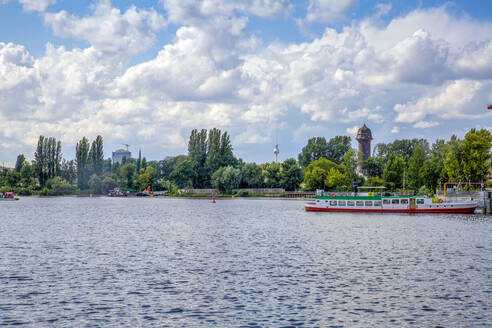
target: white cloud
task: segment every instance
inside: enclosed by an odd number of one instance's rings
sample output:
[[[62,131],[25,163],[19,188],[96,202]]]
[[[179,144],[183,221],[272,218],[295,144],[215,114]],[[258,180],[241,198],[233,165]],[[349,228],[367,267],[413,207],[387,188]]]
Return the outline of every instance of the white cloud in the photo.
[[[409,126],[423,129],[443,120],[455,118],[470,119],[482,116],[484,104],[492,101],[492,45],[489,24],[451,16],[444,8],[415,11],[384,24],[373,17],[360,24],[354,23],[339,30],[327,28],[321,36],[302,43],[262,45],[262,40],[248,32],[249,15],[272,17],[288,15],[290,8],[289,1],[273,0],[239,2],[211,0],[164,1],[168,21],[177,25],[174,39],[160,49],[154,58],[126,68],[127,59],[154,43],[156,32],[166,24],[156,11],[131,8],[122,13],[107,1],[97,2],[92,16],[77,17],[64,12],[46,14],[46,21],[58,36],[85,40],[90,44],[84,49],[48,45],[44,54],[36,59],[21,45],[0,43],[0,137],[6,146],[17,139],[31,151],[39,134],[54,135],[64,142],[73,143],[84,135],[92,138],[101,132],[109,142],[118,144],[123,142],[151,144],[164,149],[185,149],[185,138],[191,129],[216,126],[230,131],[238,144],[270,142],[269,128],[272,124],[286,120],[292,120],[294,139],[305,138],[311,133],[323,133],[326,125],[353,134],[363,122],[399,122],[390,131],[395,134]],[[381,16],[389,8],[380,7]]]
[[[332,22],[344,19],[344,16],[347,10],[354,4],[355,0],[310,0],[308,5],[306,19],[309,22]]]
[[[366,107],[364,107],[359,109],[351,111],[349,111],[346,107],[338,112],[342,115],[341,121],[345,122],[362,121],[365,119],[378,123],[382,123],[384,121],[383,116],[379,113],[380,109],[379,107],[372,110]]]
[[[412,126],[415,128],[419,128],[423,129],[426,128],[435,127],[439,125],[439,123],[434,121],[419,121]]]
[[[354,136],[356,136],[358,131],[360,127],[356,125],[353,126],[348,128],[347,127],[346,131],[349,135]]]
[[[18,1],[22,6],[24,10],[29,12],[34,11],[43,12],[50,6],[56,3],[56,0],[18,0]],[[11,1],[12,0],[0,0],[0,4],[5,4]]]
[[[392,7],[391,3],[379,3],[375,5],[376,10],[377,8],[376,18],[379,18],[386,15],[391,11]]]
[[[423,119],[428,115],[432,114],[440,117],[446,119],[461,117],[466,117],[470,109],[469,104],[473,100],[475,95],[483,85],[482,82],[466,80],[458,80],[451,83],[444,87],[436,94],[432,96],[425,96],[419,99],[415,102],[410,102],[406,104],[395,104],[394,109],[398,114],[395,120],[397,122],[408,122],[410,123],[419,121]]]
[[[154,10],[138,10],[135,6],[131,6],[127,11],[122,14],[119,9],[112,7],[110,0],[100,0],[94,7],[94,15],[81,18],[69,14],[65,11],[61,11],[57,13],[46,13],[44,16],[45,23],[52,27],[54,33],[58,36],[83,40],[87,41],[90,45],[101,51],[115,53],[123,53],[134,54],[145,50],[152,45],[155,40],[154,32],[164,28],[165,24],[163,17]]]

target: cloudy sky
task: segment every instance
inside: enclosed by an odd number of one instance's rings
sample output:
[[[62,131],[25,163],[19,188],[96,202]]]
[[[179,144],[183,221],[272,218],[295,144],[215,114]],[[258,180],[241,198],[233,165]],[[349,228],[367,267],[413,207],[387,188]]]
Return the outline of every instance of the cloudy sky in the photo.
[[[281,160],[296,156],[309,138],[316,136],[354,135],[357,127],[365,123],[373,130],[374,143],[391,141],[396,138],[448,138],[452,133],[462,136],[471,128],[492,128],[492,112],[485,109],[492,99],[492,1],[478,0],[441,1],[437,0],[378,1],[362,0],[85,0],[0,0],[0,161],[11,166],[20,152],[32,158],[38,135],[53,136],[62,141],[64,156],[73,159],[75,144],[83,135],[93,140],[98,133],[104,137],[106,156],[127,142],[135,155],[140,147],[147,159],[157,159],[186,152],[187,139],[192,129],[217,127],[230,132],[236,154],[246,161],[264,162],[273,160],[273,145],[278,134]]]

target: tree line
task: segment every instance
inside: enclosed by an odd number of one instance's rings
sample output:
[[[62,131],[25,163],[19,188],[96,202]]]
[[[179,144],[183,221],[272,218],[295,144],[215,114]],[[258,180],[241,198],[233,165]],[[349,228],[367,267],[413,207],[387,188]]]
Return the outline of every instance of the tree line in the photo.
[[[373,155],[364,161],[362,154],[351,148],[351,138],[347,136],[336,136],[328,140],[324,137],[315,137],[308,140],[296,159],[289,158],[280,163],[246,163],[241,159],[235,157],[229,134],[216,128],[208,130],[192,130],[189,138],[187,154],[168,158],[158,161],[147,161],[140,151],[138,158],[123,158],[122,163],[113,163],[111,158],[104,159],[103,137],[98,136],[91,142],[84,136],[76,145],[75,158],[71,160],[63,159],[61,151],[61,142],[52,137],[39,137],[33,161],[28,163],[23,154],[18,155],[14,169],[3,168],[0,174],[0,190],[14,190],[23,194],[37,194],[48,195],[84,193],[102,194],[116,188],[132,192],[145,189],[150,186],[154,190],[168,190],[175,193],[179,189],[216,188],[224,193],[232,193],[239,188],[282,188],[289,191],[320,189],[338,191],[350,191],[354,180],[360,185],[383,186],[392,191],[404,188],[424,193],[432,193],[446,181],[462,181],[483,182],[491,170],[491,157],[492,135],[488,129],[471,129],[462,140],[454,135],[447,141],[439,139],[430,145],[426,139],[404,139],[375,145]]]

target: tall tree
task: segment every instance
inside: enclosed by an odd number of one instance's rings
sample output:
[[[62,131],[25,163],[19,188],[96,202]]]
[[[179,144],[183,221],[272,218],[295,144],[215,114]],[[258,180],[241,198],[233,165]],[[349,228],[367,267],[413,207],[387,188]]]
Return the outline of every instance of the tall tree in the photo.
[[[17,157],[15,165],[15,172],[20,172],[23,166],[26,162],[25,158],[23,154],[19,154]]]
[[[208,168],[206,164],[207,156],[207,130],[202,128],[201,132],[194,128],[191,133],[188,144],[188,158],[193,162],[195,166],[196,176],[193,185],[198,188],[202,188],[210,186],[210,178]]]
[[[207,148],[208,148],[207,154],[206,165],[210,173],[211,174],[217,170],[220,166],[221,162],[220,147],[220,139],[221,131],[218,129],[214,128],[209,131]]]
[[[327,151],[326,158],[338,164],[339,164],[343,161],[345,153],[351,149],[351,138],[348,136],[337,136],[330,139],[327,145]]]
[[[404,160],[393,152],[389,153],[383,173],[383,179],[385,182],[385,186],[391,190],[396,190],[394,189],[402,188],[402,183],[405,164]]]
[[[425,171],[423,170],[425,163],[427,160],[425,151],[423,145],[418,145],[413,149],[413,153],[408,162],[408,187],[413,190],[419,190],[420,187],[424,185],[425,175]]]
[[[74,160],[72,160],[68,161],[64,159],[62,162],[61,167],[60,177],[65,180],[72,184],[74,183],[77,177],[77,172],[75,167]]]
[[[90,170],[88,165],[89,163],[89,142],[87,138],[83,137],[76,145],[76,159],[77,175],[77,185],[79,189],[88,189],[89,185],[88,184],[90,176]]]
[[[104,167],[104,157],[103,140],[102,136],[98,135],[94,141],[93,141],[91,150],[93,154],[92,155],[91,160],[92,158],[92,172],[100,177],[103,173]]]
[[[34,160],[35,172],[41,186],[45,186],[48,179],[50,179],[58,175],[60,171],[61,153],[61,142],[57,142],[55,138],[51,137],[46,139],[44,136],[39,136],[37,148],[34,156]]]
[[[329,147],[324,137],[315,137],[309,139],[307,145],[303,147],[301,152],[298,156],[298,162],[301,167],[307,167],[311,162],[316,160],[322,157],[327,158],[328,149]]]
[[[463,141],[453,134],[450,139],[447,143],[446,148],[447,152],[446,157],[444,160],[444,165],[447,176],[450,180],[455,181],[465,181],[467,180],[466,176],[464,172],[464,168],[463,164],[465,155]]]
[[[490,162],[492,155],[490,151],[492,144],[492,135],[489,130],[485,129],[477,130],[473,128],[465,136],[463,144],[464,157],[463,158],[463,172],[465,176],[465,180],[469,180],[475,182],[479,182],[490,171]]]

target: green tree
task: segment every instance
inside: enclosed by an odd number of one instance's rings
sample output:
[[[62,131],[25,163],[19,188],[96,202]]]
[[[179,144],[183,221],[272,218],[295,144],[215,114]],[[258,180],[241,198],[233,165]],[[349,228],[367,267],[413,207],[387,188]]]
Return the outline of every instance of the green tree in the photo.
[[[345,175],[335,168],[333,166],[328,172],[326,177],[325,178],[324,183],[327,188],[332,189],[336,189],[340,187],[341,186],[343,186],[346,180],[346,175]]]
[[[303,180],[303,172],[298,165],[294,158],[289,158],[284,161],[281,166],[280,179],[280,187],[286,190],[292,191],[297,190],[300,184]]]
[[[75,159],[77,175],[77,185],[79,189],[88,189],[89,175],[90,171],[89,166],[89,143],[88,138],[84,137],[76,144],[76,157]]]
[[[195,167],[196,175],[195,181],[193,183],[194,186],[198,188],[202,188],[206,187],[210,185],[210,178],[208,168],[206,164],[207,158],[207,130],[202,128],[201,132],[194,128],[191,133],[188,144],[188,158],[193,161]]]
[[[330,160],[338,164],[342,162],[347,151],[351,150],[351,138],[348,136],[337,136],[330,139],[327,146],[327,152],[325,157]]]
[[[408,187],[411,189],[416,191],[420,189],[422,185],[424,185],[425,176],[424,165],[427,159],[426,154],[424,149],[421,145],[417,145],[413,150],[413,153],[408,162]]]
[[[329,147],[324,137],[315,137],[309,139],[307,145],[303,147],[301,152],[298,156],[298,162],[301,167],[306,167],[313,161],[323,157],[326,159]]]
[[[306,170],[304,178],[304,182],[305,186],[308,190],[315,190],[320,189],[324,190],[325,188],[325,181],[328,177],[328,175],[329,169],[328,171],[318,166],[314,166],[311,170]]]
[[[118,176],[121,182],[122,189],[123,188],[129,190],[133,189],[134,185],[134,176],[136,168],[136,165],[132,163],[128,163],[128,164],[121,165],[118,172]]]
[[[89,173],[99,175],[99,176],[103,174],[104,164],[103,138],[99,134],[92,143],[89,153],[88,160],[88,166]]]
[[[150,186],[152,186],[155,173],[155,169],[151,166],[147,166],[145,169],[141,167],[140,173],[137,178],[136,182],[138,186],[139,190],[143,190]]]
[[[71,185],[65,180],[57,176],[49,179],[46,184],[49,189],[50,189],[49,194],[54,195],[67,195],[73,193],[73,189]]]
[[[91,176],[88,183],[90,189],[93,194],[102,194],[102,177],[94,173]]]
[[[479,182],[489,171],[491,167],[490,162],[492,155],[490,151],[492,144],[492,135],[489,130],[485,129],[477,130],[473,128],[465,135],[463,146],[463,172],[465,176],[465,180],[469,180],[475,182]]]
[[[263,184],[264,179],[262,174],[262,170],[260,166],[255,163],[248,163],[243,166],[242,171],[242,186],[248,188],[261,188]]]
[[[30,164],[26,162],[22,167],[20,172],[21,182],[26,186],[28,186],[34,184],[32,168]]]
[[[117,182],[114,176],[110,175],[106,176],[105,176],[102,181],[102,191],[106,193],[107,193],[117,187]]]
[[[394,190],[398,188],[402,188],[402,182],[405,164],[404,160],[399,156],[394,153],[389,153],[383,173],[383,180],[385,181],[385,185],[389,190]]]
[[[280,186],[281,172],[281,167],[280,163],[273,162],[271,163],[265,163],[264,162],[262,174],[263,172],[265,186],[268,188],[277,188]]]
[[[424,178],[424,182],[426,186],[429,190],[436,190],[439,185],[443,182],[448,181],[447,175],[444,164],[448,151],[448,147],[445,141],[439,139],[431,146],[429,158],[424,164],[422,170]]]
[[[354,178],[356,178],[357,174],[358,154],[353,149],[349,149],[343,156],[343,160],[341,165],[346,179],[345,185],[351,185]]]
[[[448,178],[453,181],[463,181],[467,180],[464,172],[464,168],[463,164],[465,156],[465,152],[464,148],[463,141],[453,134],[450,139],[447,143],[446,148],[447,152],[444,161],[444,167]]]
[[[339,166],[335,163],[323,157],[313,161],[305,168],[304,183],[307,189],[312,190],[321,189],[325,189],[325,181],[329,176],[330,169],[334,168],[335,169],[340,171]]]
[[[178,164],[172,172],[170,173],[169,178],[172,182],[180,188],[193,188],[193,182],[196,177],[196,173],[194,169],[194,164],[192,160],[186,159]]]
[[[68,161],[64,159],[61,164],[60,175],[61,178],[72,184],[74,183],[77,177],[77,174],[75,165],[74,160],[72,160]]]
[[[111,158],[106,158],[108,159],[104,160],[103,169],[103,174],[109,174],[113,173],[112,166],[113,166]]]
[[[231,194],[234,189],[238,188],[241,180],[241,170],[230,166],[229,166],[219,168],[212,176],[211,179],[213,187],[223,192]]]
[[[209,131],[208,138],[208,149],[206,162],[206,166],[210,174],[214,172],[221,167],[230,166],[236,165],[236,160],[233,154],[233,149],[230,140],[230,138],[227,132],[222,133],[220,129],[214,128]]]
[[[47,180],[56,176],[59,175],[61,156],[61,143],[56,141],[54,137],[46,138],[43,136],[39,136],[38,142],[36,151],[34,155],[34,159],[33,163],[35,168],[35,173],[41,186],[45,186]]]
[[[23,154],[19,154],[21,155],[18,155],[16,160],[15,167],[15,172],[20,172],[23,166],[26,162],[25,158]]]
[[[369,157],[362,163],[362,167],[365,171],[369,177],[381,177],[383,172],[384,166],[384,162],[381,158]]]
[[[141,151],[139,148],[139,154],[136,164],[136,171],[137,173],[140,172],[141,166],[142,168],[142,162]]]
[[[381,178],[377,176],[373,176],[368,178],[365,185],[368,186],[374,187],[375,186],[383,186],[384,182]]]

